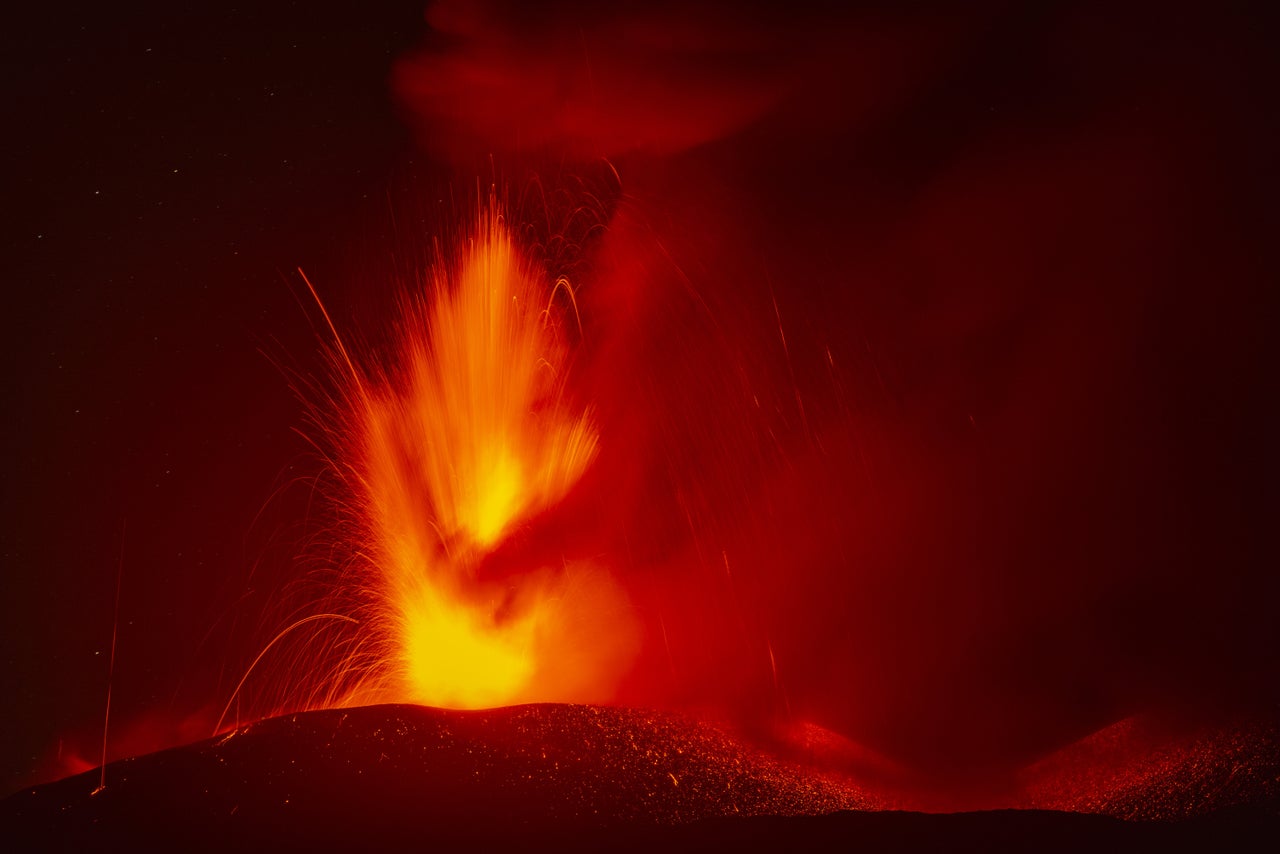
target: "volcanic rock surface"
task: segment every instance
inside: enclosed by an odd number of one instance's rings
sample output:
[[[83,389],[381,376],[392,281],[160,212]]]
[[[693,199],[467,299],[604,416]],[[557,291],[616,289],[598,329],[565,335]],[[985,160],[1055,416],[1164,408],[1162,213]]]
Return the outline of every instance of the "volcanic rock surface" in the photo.
[[[1221,720],[1180,720],[1176,717],[1147,713],[1122,719],[1036,762],[1019,772],[1019,806],[1104,814],[1131,820],[1177,820],[1246,807],[1280,816],[1280,718],[1273,709],[1256,709],[1233,714]]]
[[[594,706],[536,705],[472,712],[390,705],[295,714],[255,723],[213,739],[110,764],[101,790],[98,770],[14,794],[0,805],[1,837],[48,849],[84,850],[160,844],[170,849],[391,847],[409,844],[422,849],[625,850],[836,846],[864,850],[1077,850],[1096,843],[1165,850],[1280,840],[1274,742],[1259,729],[1222,737],[1247,746],[1227,756],[1216,741],[1185,763],[1160,775],[1131,775],[1123,804],[1144,786],[1170,803],[1195,801],[1182,821],[1125,821],[1074,798],[1090,784],[1075,773],[1088,761],[1089,744],[1033,769],[1027,806],[1049,803],[1060,808],[943,814],[889,811],[895,803],[851,778],[783,761],[711,725],[672,714]],[[1228,796],[1206,809],[1197,769],[1217,756],[1236,769]],[[1075,780],[1051,801],[1051,780]],[[1112,743],[1124,739],[1131,726],[1109,734]],[[1116,769],[1100,764],[1102,776]]]

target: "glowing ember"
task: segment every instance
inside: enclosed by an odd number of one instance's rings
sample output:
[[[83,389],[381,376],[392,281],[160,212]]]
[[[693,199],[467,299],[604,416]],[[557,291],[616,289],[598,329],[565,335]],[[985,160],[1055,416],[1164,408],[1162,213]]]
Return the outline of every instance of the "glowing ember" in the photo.
[[[604,569],[591,565],[531,566],[495,579],[478,571],[482,558],[530,517],[562,499],[595,459],[599,439],[588,407],[574,402],[565,385],[571,356],[564,326],[574,296],[567,280],[548,281],[520,254],[492,200],[472,239],[449,269],[437,267],[425,294],[407,300],[396,338],[397,359],[390,369],[362,374],[342,350],[351,378],[343,427],[345,459],[338,462],[362,538],[358,566],[350,578],[370,591],[360,646],[373,645],[383,652],[344,702],[405,701],[455,708],[478,708],[519,702],[608,700],[637,643],[625,596]]]

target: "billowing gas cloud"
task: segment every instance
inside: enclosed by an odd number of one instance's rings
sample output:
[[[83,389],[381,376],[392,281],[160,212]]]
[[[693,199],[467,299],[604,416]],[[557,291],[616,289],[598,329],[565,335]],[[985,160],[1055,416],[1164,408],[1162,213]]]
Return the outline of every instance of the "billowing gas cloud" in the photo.
[[[1263,337],[1250,174],[1261,161],[1247,108],[1258,45],[1236,44],[1237,24],[1222,20],[1131,22],[1072,7],[1035,12],[994,5],[961,17],[873,8],[835,15],[810,9],[762,14],[729,4],[558,4],[536,13],[513,4],[437,3],[428,11],[433,37],[399,65],[393,83],[429,150],[460,162],[577,163],[579,176],[608,156],[621,179],[609,226],[589,247],[594,263],[581,291],[584,324],[579,378],[601,407],[601,461],[569,501],[501,549],[497,562],[513,566],[532,553],[604,552],[627,573],[651,620],[648,661],[630,699],[667,698],[805,715],[934,769],[1019,760],[1150,703],[1255,690],[1276,674],[1264,603],[1276,586],[1260,565]]]
[[[442,0],[429,6],[426,17],[433,31],[426,45],[399,62],[392,81],[429,151],[467,161],[496,152],[530,151],[564,155],[616,157],[637,152],[667,156],[738,134],[782,110],[798,121],[791,131],[800,135],[841,125],[896,94],[920,68],[919,50],[957,27],[937,14],[928,17],[938,32],[907,30],[899,20],[870,20],[859,26],[811,11],[795,10],[774,17],[748,12],[731,3],[552,3],[532,9],[518,3]]]

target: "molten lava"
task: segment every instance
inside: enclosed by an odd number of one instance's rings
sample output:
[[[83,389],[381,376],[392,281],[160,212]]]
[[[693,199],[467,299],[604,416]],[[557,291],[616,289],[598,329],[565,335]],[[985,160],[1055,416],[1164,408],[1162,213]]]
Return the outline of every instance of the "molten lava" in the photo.
[[[405,300],[390,366],[362,372],[342,353],[350,373],[338,469],[349,494],[342,503],[354,513],[360,542],[353,580],[364,588],[360,636],[353,649],[380,651],[344,702],[395,701],[456,708],[480,708],[521,702],[608,700],[638,642],[625,596],[603,567],[581,563],[526,567],[494,577],[480,570],[481,560],[525,521],[561,500],[594,461],[600,441],[589,406],[574,401],[568,383],[571,354],[566,323],[573,316],[574,295],[569,281],[546,276],[516,246],[493,202],[453,264],[437,266],[422,292]]]

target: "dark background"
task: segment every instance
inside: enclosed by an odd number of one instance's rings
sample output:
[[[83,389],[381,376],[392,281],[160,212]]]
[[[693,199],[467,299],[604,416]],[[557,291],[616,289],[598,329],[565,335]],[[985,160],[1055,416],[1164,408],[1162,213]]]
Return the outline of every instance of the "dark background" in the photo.
[[[5,35],[4,451],[2,528],[5,788],[96,763],[118,577],[120,602],[112,708],[113,755],[202,737],[273,624],[271,603],[291,576],[307,490],[281,487],[315,472],[297,428],[303,412],[277,363],[318,372],[320,341],[292,270],[303,266],[338,318],[375,323],[392,290],[378,275],[412,229],[437,230],[487,166],[519,183],[529,167],[560,175],[567,159],[607,154],[618,169],[634,228],[601,245],[600,271],[651,271],[651,285],[599,285],[587,319],[599,352],[638,398],[607,390],[603,369],[583,373],[601,399],[604,437],[633,429],[631,463],[604,456],[620,513],[591,543],[648,542],[620,573],[665,609],[675,649],[668,685],[642,660],[629,701],[760,705],[756,695],[920,765],[941,770],[1024,760],[1140,707],[1273,696],[1276,687],[1271,306],[1275,119],[1262,81],[1271,77],[1270,33],[1245,13],[993,3],[966,12],[794,9],[785,17],[732,5],[556,5],[539,16],[491,5],[477,24],[437,19],[431,36],[419,2],[231,8],[31,9]],[[519,105],[576,98],[574,40],[594,53],[594,85],[619,94],[589,122]],[[685,41],[615,50],[611,40],[657,20]],[[704,550],[742,567],[731,590],[693,554]],[[497,83],[469,98],[467,68],[498,68]],[[395,60],[425,48],[425,65],[390,83]],[[702,295],[696,311],[677,279]]]
[[[86,752],[105,701],[117,568],[123,560],[112,724],[151,716],[154,744],[174,740],[183,717],[202,710],[201,724],[184,737],[203,737],[239,674],[224,679],[221,666],[243,667],[233,625],[253,635],[255,615],[283,571],[279,565],[251,575],[281,523],[276,516],[253,521],[305,447],[291,432],[301,412],[282,374],[260,351],[316,366],[316,341],[286,279],[297,265],[331,283],[385,211],[389,176],[411,152],[385,82],[393,57],[422,38],[420,3],[370,9],[366,19],[308,4],[254,8],[114,7],[86,4],[31,15],[24,26],[6,26],[5,302],[12,329],[4,339],[4,695],[6,787],[16,786],[36,769],[48,774],[50,753]]]

